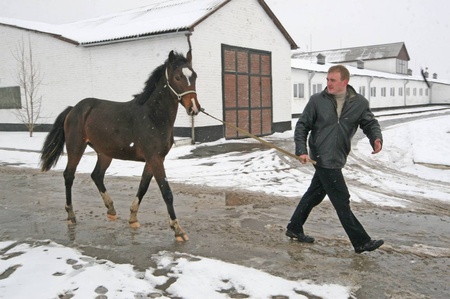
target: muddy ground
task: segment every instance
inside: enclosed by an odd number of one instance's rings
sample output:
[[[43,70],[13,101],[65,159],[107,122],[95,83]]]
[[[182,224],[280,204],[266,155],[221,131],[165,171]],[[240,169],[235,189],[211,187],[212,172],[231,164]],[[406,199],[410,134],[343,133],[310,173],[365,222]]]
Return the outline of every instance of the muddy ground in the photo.
[[[128,227],[129,208],[138,186],[139,178],[121,177],[108,177],[106,182],[119,216],[116,222],[106,220],[106,209],[89,175],[78,173],[74,185],[74,206],[78,222],[76,226],[67,226],[64,205],[64,184],[61,172],[53,171],[44,174],[37,170],[0,166],[0,240],[35,240],[50,239],[58,243],[79,249],[86,254],[120,263],[131,263],[141,270],[155,266],[150,259],[151,255],[163,250],[186,253],[208,257],[259,269],[290,280],[308,279],[317,283],[334,283],[353,287],[355,298],[371,298],[435,298],[440,299],[449,298],[450,256],[450,205],[439,203],[439,209],[430,209],[427,201],[423,203],[424,209],[416,208],[412,210],[377,206],[367,203],[352,203],[353,210],[373,238],[383,238],[386,244],[373,253],[355,254],[337,218],[331,204],[327,201],[316,207],[305,226],[305,230],[317,239],[314,244],[300,244],[285,237],[284,230],[298,199],[270,196],[260,193],[176,184],[171,184],[175,197],[175,208],[181,224],[191,239],[185,243],[177,243],[168,225],[167,212],[159,191],[153,182],[142,204],[138,216],[142,227],[134,229]]]

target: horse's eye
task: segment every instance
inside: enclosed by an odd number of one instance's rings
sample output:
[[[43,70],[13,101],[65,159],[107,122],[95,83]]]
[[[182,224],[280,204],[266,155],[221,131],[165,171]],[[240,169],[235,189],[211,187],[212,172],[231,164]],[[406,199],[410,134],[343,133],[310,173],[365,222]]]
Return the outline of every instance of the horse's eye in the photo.
[[[181,77],[179,76],[175,76],[175,80],[180,81],[181,79]]]

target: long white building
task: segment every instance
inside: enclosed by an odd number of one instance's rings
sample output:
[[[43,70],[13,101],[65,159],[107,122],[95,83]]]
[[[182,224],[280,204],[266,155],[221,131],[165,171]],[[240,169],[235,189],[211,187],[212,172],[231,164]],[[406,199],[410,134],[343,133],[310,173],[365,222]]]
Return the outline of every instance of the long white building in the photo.
[[[353,86],[355,90],[364,96],[369,100],[371,108],[380,108],[401,107],[434,104],[450,104],[450,83],[439,79],[435,73],[431,78],[424,69],[424,75],[413,75],[408,68],[409,55],[403,42],[397,43],[369,46],[304,53],[300,52],[294,52],[291,62],[292,68],[292,81],[293,89],[292,112],[293,117],[298,117],[312,94],[322,91],[326,86],[326,78],[329,67],[336,64],[343,64],[349,69],[351,76],[349,84]]]

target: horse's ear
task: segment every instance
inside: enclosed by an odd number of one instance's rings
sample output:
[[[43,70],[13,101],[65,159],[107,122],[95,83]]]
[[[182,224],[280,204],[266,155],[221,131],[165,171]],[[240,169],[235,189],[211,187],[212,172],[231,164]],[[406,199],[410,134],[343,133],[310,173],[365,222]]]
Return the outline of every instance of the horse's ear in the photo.
[[[186,58],[189,64],[192,65],[192,52],[190,49],[187,54]]]
[[[173,50],[171,50],[171,52],[169,54],[169,63],[173,63],[175,60],[175,55]]]

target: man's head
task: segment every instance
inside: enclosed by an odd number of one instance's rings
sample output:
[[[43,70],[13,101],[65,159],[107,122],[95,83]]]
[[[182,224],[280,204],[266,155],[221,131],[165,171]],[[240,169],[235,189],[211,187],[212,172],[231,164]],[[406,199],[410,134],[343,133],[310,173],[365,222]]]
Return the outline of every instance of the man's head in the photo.
[[[341,65],[336,65],[329,68],[327,76],[327,89],[328,93],[335,95],[341,95],[346,93],[346,88],[348,84],[350,76],[349,72],[345,66]]]

